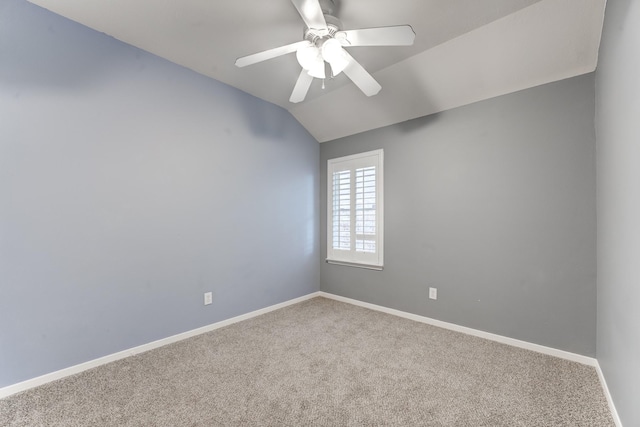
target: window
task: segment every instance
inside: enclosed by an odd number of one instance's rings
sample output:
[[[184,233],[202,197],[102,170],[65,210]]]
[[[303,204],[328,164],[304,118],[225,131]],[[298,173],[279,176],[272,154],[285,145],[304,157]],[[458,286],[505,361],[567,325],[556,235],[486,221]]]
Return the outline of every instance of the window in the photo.
[[[328,160],[328,207],[327,262],[351,265],[375,269],[382,269],[383,263],[383,149],[369,152]]]

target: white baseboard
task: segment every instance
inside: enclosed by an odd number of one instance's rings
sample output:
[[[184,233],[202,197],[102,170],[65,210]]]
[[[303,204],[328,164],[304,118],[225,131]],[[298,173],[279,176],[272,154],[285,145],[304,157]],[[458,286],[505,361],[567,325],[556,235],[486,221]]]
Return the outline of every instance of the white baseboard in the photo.
[[[426,317],[357,300],[321,291],[319,296],[378,311],[427,324],[479,337],[517,347],[561,358],[594,367],[596,370],[612,416],[616,427],[623,427],[608,387],[603,373],[597,359],[536,344],[478,330]]]
[[[572,361],[591,366],[597,366],[597,360],[594,358],[565,351],[532,343],[511,338],[442,321],[373,304],[321,291],[319,296],[382,312],[450,330],[467,334],[513,346],[553,356]]]
[[[622,427],[622,423],[617,411],[611,395],[607,385],[606,380],[598,362],[595,367],[606,398],[611,412],[612,417],[616,426],[617,427]]]
[[[60,379],[112,362],[148,351],[195,336],[248,319],[297,303],[319,296],[320,292],[315,292],[310,294],[241,315],[212,324],[145,344],[79,364],[18,383],[0,388],[0,399],[59,379]]]
[[[611,396],[601,369],[596,359],[581,355],[490,333],[418,315],[320,291],[228,319],[209,325],[155,341],[60,370],[5,387],[0,388],[0,399],[60,379],[112,362],[148,351],[248,319],[319,296],[382,312],[404,318],[459,332],[526,349],[595,367],[615,423],[617,427],[623,427]]]

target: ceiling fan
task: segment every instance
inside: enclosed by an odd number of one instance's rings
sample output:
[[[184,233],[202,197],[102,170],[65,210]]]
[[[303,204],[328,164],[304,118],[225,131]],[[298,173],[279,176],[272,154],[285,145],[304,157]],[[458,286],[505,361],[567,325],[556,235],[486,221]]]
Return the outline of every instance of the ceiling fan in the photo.
[[[291,0],[305,23],[304,36],[301,41],[238,58],[234,64],[238,67],[243,67],[294,52],[302,69],[290,98],[290,102],[298,103],[304,100],[314,78],[325,79],[328,70],[332,78],[343,72],[367,96],[376,95],[381,89],[380,85],[343,47],[374,46],[405,46],[412,45],[416,36],[411,26],[406,25],[350,30],[343,31],[341,21],[335,17],[338,0]]]

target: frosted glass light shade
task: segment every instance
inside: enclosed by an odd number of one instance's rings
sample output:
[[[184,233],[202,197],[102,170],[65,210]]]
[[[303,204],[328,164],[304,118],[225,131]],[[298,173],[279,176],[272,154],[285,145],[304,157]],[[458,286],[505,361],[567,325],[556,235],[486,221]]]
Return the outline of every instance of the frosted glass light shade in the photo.
[[[348,58],[341,44],[338,40],[332,38],[327,40],[322,44],[321,51],[322,58],[331,65],[333,74],[335,76],[342,72],[346,68],[349,63]]]
[[[310,76],[317,78],[323,79],[326,77],[325,72],[325,62],[324,62],[321,57],[320,60],[315,63],[312,68],[308,69],[307,72]]]
[[[320,54],[319,49],[315,46],[311,44],[299,48],[296,53],[296,57],[300,65],[306,70],[312,68],[317,59]]]
[[[299,48],[296,53],[296,57],[301,67],[307,71],[307,73],[313,77],[325,79],[324,61],[321,55],[320,49],[314,45],[310,44],[310,45]]]

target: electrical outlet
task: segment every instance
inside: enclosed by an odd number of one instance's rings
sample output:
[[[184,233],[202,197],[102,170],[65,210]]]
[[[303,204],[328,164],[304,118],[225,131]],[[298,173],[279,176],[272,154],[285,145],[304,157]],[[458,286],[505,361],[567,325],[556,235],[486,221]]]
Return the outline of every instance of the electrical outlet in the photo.
[[[204,305],[208,305],[212,304],[212,292],[208,292],[204,293]]]
[[[430,287],[429,290],[429,298],[435,300],[437,300],[437,288]]]

